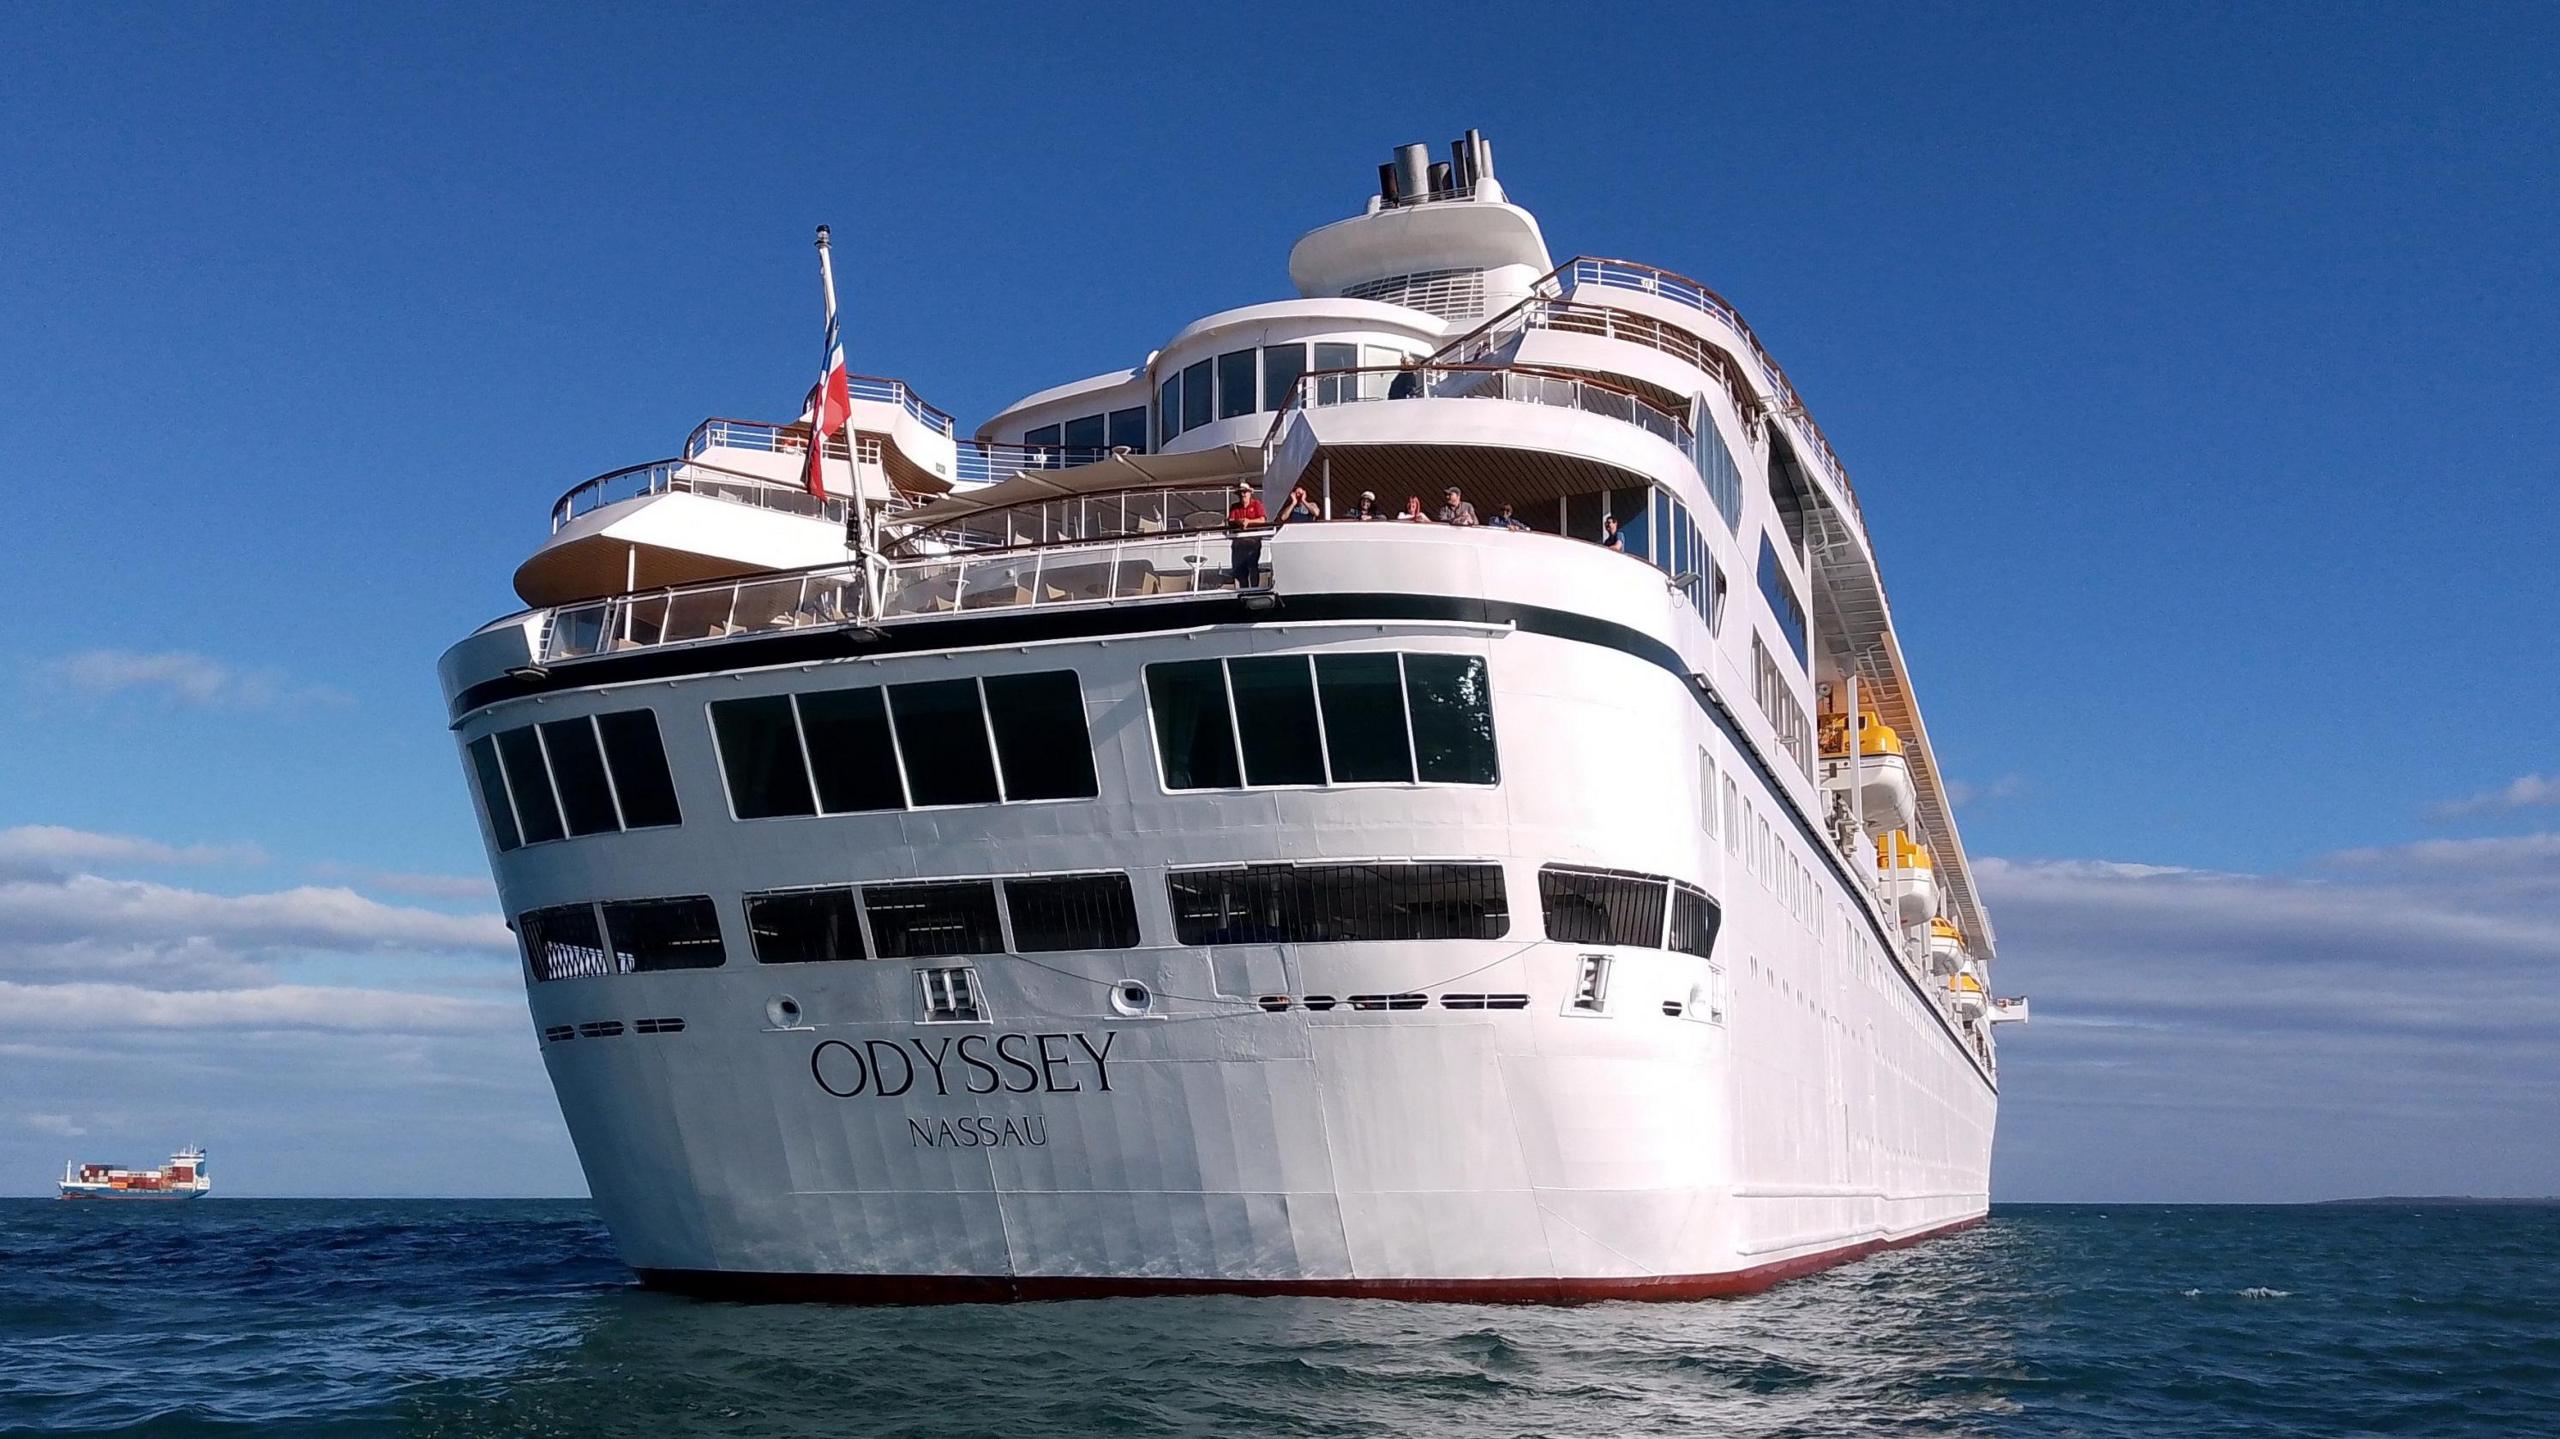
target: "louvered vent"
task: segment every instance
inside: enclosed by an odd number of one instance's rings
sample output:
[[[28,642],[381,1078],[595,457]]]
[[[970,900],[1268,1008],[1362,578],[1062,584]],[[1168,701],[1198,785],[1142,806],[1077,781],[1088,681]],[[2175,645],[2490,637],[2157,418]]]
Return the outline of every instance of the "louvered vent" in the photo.
[[[1483,271],[1454,269],[1419,272],[1383,278],[1350,286],[1344,292],[1347,297],[1389,303],[1426,312],[1444,320],[1470,320],[1481,315],[1485,307]]]

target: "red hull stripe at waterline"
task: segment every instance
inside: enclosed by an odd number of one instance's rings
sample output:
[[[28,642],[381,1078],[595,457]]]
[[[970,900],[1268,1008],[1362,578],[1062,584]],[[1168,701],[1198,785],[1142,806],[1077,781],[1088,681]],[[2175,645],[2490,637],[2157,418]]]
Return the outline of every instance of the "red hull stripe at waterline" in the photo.
[[[1884,1250],[1905,1247],[1971,1227],[1982,1218],[1978,1215],[1897,1239],[1869,1241],[1775,1263],[1716,1274],[1595,1278],[1382,1279],[1339,1278],[1288,1280],[1082,1276],[872,1275],[658,1269],[639,1269],[639,1277],[647,1286],[696,1297],[754,1302],[816,1302],[888,1305],[1025,1302],[1103,1298],[1232,1295],[1362,1298],[1403,1301],[1522,1304],[1573,1304],[1610,1301],[1681,1301],[1745,1295]]]

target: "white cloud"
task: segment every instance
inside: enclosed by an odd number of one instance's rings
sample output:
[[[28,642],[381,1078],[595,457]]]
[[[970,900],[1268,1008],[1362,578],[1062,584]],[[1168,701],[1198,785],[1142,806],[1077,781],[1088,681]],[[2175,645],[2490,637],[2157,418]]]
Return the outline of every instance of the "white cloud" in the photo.
[[[2012,799],[2027,794],[2032,787],[2023,775],[2009,772],[1987,782],[1975,783],[1959,778],[1950,778],[1945,785],[1949,801],[1958,806]]]
[[[2520,777],[2500,788],[2431,807],[2430,816],[2440,819],[2456,819],[2475,815],[2535,807],[2560,806],[2560,778],[2536,773]]]
[[[128,694],[147,695],[188,707],[229,712],[266,712],[351,705],[351,697],[331,687],[294,681],[275,669],[241,667],[190,651],[144,652],[104,648],[74,653],[49,666],[50,679],[75,692],[96,698]]]
[[[128,864],[202,866],[253,866],[265,863],[268,855],[257,845],[245,843],[174,845],[150,839],[50,825],[23,825],[0,830],[0,876],[20,874],[59,874],[71,867]]]
[[[230,1030],[310,1029],[372,1033],[435,1034],[486,1032],[523,1024],[523,1005],[424,993],[329,986],[275,985],[246,989],[171,992],[124,984],[90,983],[32,985],[0,980],[0,1024],[50,1030],[207,1029]]]
[[[89,1130],[76,1122],[69,1115],[50,1113],[31,1113],[22,1116],[21,1122],[23,1127],[34,1132],[64,1137],[78,1137],[88,1134]]]
[[[311,873],[324,878],[340,879],[369,888],[422,897],[495,902],[494,882],[487,875],[458,875],[430,874],[351,867],[331,862],[321,862],[309,866]]]
[[[319,949],[346,951],[507,950],[512,942],[502,922],[494,915],[460,916],[385,904],[342,887],[302,887],[271,893],[228,896],[143,881],[114,880],[83,874],[55,881],[0,882],[0,959],[9,943],[132,942],[170,944],[204,940],[255,953]]]

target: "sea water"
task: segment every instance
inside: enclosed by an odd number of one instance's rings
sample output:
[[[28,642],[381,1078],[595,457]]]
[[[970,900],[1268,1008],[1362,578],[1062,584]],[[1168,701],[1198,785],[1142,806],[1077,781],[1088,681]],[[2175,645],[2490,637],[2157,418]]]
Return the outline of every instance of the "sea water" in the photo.
[[[270,1201],[218,1197],[163,1205],[0,1201],[0,1428],[183,1435],[1002,1435],[1796,1435],[2560,1435],[2560,1208],[2002,1206],[1981,1227],[1736,1300],[1537,1308],[1290,1299],[1193,1298],[899,1309],[709,1303],[636,1289],[588,1207],[574,1202]]]

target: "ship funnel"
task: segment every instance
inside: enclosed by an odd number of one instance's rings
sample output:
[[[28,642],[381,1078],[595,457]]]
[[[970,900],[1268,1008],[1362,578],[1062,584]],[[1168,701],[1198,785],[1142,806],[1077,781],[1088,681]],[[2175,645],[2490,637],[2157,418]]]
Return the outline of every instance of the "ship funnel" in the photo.
[[[1413,143],[1399,146],[1395,153],[1395,175],[1398,193],[1396,198],[1409,201],[1426,198],[1430,191],[1430,162],[1427,144]]]

